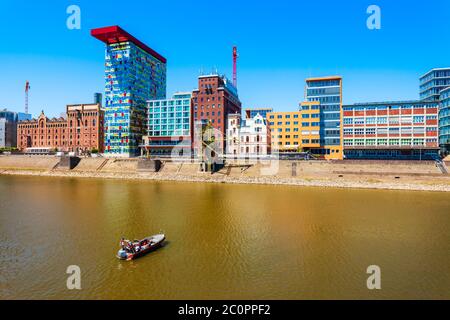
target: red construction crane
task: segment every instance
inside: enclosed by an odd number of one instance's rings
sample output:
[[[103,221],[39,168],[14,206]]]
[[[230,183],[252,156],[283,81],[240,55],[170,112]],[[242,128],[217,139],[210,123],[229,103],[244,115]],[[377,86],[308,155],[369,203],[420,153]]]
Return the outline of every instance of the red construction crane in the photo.
[[[237,89],[237,61],[238,55],[237,48],[235,45],[233,48],[233,84]]]
[[[27,115],[29,110],[28,105],[29,92],[30,86],[29,81],[26,81],[25,90],[25,112]]]

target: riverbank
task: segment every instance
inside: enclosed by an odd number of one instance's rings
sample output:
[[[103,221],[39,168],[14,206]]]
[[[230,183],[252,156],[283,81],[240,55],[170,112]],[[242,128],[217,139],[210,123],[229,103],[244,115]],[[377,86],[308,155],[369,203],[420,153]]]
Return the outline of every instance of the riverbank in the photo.
[[[116,180],[84,178],[50,178],[26,176],[0,176],[0,298],[5,299],[127,300],[190,299],[206,300],[227,299],[242,300],[263,299],[449,299],[449,277],[446,268],[450,263],[449,247],[450,237],[449,193],[297,187],[173,182],[153,182],[145,180]],[[167,245],[151,254],[133,262],[123,263],[115,258],[121,236],[137,239],[162,231],[168,236]],[[375,264],[383,267],[383,289],[375,292],[366,289],[365,283],[367,266]],[[79,265],[82,270],[82,290],[67,290],[65,269],[70,265]]]
[[[280,161],[276,162],[262,161],[257,163],[231,162],[214,174],[199,172],[199,163],[163,162],[160,172],[139,172],[137,159],[117,159],[89,158],[81,159],[80,163],[72,170],[58,168],[59,159],[55,157],[4,156],[0,158],[0,175],[24,175],[42,177],[59,177],[109,179],[136,180],[171,181],[210,183],[283,185],[311,187],[404,190],[450,192],[450,176],[441,172],[434,162],[424,161],[339,161],[335,162],[317,161]]]

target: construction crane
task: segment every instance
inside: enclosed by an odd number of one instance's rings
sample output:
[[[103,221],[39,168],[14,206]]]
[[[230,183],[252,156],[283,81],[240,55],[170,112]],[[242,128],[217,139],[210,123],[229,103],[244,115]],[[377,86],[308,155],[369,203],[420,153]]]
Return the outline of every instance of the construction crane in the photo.
[[[28,114],[29,108],[28,101],[29,97],[29,93],[30,85],[28,80],[26,81],[25,90],[25,113]]]
[[[237,63],[238,55],[237,48],[235,45],[233,48],[233,84],[237,89]]]

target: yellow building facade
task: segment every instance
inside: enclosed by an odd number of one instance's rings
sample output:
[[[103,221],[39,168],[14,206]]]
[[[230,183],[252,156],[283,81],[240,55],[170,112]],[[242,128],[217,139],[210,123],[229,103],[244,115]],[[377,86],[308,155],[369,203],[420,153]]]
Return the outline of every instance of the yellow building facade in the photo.
[[[294,112],[273,112],[267,113],[267,120],[269,124],[271,139],[272,150],[276,152],[298,152],[301,148],[301,135],[300,131],[301,125],[301,111],[296,111]]]
[[[324,144],[324,140],[321,135],[324,128],[322,128],[323,121],[320,109],[320,102],[315,101],[313,102],[304,102],[300,103],[301,117],[302,121],[300,130],[301,134],[301,149],[305,152],[309,151],[318,158],[322,158],[328,160],[343,160],[343,148],[342,143],[339,145],[328,145]],[[339,135],[342,136],[342,127],[339,130]]]
[[[272,112],[267,114],[267,118],[270,128],[270,132],[272,140],[272,150],[276,152],[310,152],[311,155],[317,158],[331,160],[343,160],[343,137],[342,120],[343,116],[342,105],[342,78],[338,76],[331,77],[313,78],[306,79],[305,96],[305,101],[300,103],[299,107],[299,111],[291,112]]]

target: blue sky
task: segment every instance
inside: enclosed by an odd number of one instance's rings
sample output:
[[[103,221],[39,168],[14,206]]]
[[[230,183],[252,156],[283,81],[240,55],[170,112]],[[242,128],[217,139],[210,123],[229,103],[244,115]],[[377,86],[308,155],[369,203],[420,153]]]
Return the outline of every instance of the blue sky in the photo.
[[[232,66],[231,54],[233,45],[237,45],[240,55],[238,66],[238,89],[244,107],[271,107],[282,111],[295,110],[304,93],[304,79],[309,76],[340,75],[344,76],[344,103],[368,101],[418,99],[418,77],[432,67],[450,67],[450,0],[413,1],[409,0],[358,0],[336,1],[329,0],[301,1],[288,0],[266,1],[205,1],[137,0],[133,1],[97,0],[20,1],[2,0],[0,6],[1,41],[0,46],[0,108],[22,111],[24,103],[24,85],[26,80],[31,81],[30,110],[36,116],[43,108],[49,116],[56,116],[63,112],[66,104],[92,102],[94,92],[103,92],[104,45],[90,36],[90,29],[110,25],[119,25],[168,59],[167,94],[196,88],[199,71],[217,69],[231,78]],[[382,29],[373,31],[366,27],[366,8],[372,4],[379,5],[382,15]],[[73,3],[81,7],[81,30],[70,30],[66,28],[67,7]]]

